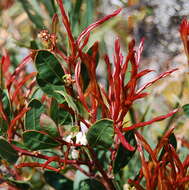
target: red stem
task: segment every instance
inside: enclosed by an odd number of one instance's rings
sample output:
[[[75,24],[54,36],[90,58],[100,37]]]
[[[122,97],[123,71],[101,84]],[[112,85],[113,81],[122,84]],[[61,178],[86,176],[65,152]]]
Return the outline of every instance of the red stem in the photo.
[[[108,176],[107,173],[106,173],[101,165],[101,164],[98,160],[98,159],[93,149],[92,148],[88,146],[88,148],[90,152],[92,159],[94,162],[94,164],[99,171],[102,175],[102,179],[104,183],[105,187],[106,185],[107,190],[116,190],[112,181]]]

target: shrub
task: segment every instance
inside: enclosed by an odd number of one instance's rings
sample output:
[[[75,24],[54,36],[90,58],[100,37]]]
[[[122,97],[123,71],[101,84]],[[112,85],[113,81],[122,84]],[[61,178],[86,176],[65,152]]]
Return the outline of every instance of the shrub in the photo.
[[[46,183],[57,189],[123,189],[121,170],[129,163],[136,151],[140,154],[141,168],[136,178],[128,181],[129,184],[137,189],[186,189],[188,184],[187,170],[188,166],[188,155],[185,161],[181,162],[176,152],[177,142],[172,126],[164,135],[153,150],[147,141],[137,129],[173,116],[178,110],[176,109],[147,121],[136,122],[135,116],[132,112],[134,102],[147,96],[146,89],[157,81],[169,75],[178,69],[173,69],[161,74],[141,87],[137,87],[139,79],[153,71],[148,69],[140,71],[140,59],[144,43],[143,38],[137,48],[133,39],[129,44],[126,58],[121,54],[119,37],[115,40],[114,49],[114,63],[110,62],[108,55],[103,55],[107,70],[107,86],[99,83],[96,73],[96,69],[99,62],[99,42],[95,42],[89,49],[86,48],[92,30],[119,14],[121,9],[116,10],[111,14],[90,25],[79,34],[77,38],[73,35],[70,23],[61,0],[57,0],[61,15],[61,19],[66,31],[68,40],[68,48],[63,48],[57,45],[57,35],[55,31],[41,30],[38,35],[45,47],[41,49],[36,45],[12,73],[10,69],[11,65],[9,54],[3,55],[1,62],[1,88],[0,93],[1,97],[0,104],[1,121],[0,142],[1,169],[0,180],[11,189],[38,189]],[[181,26],[181,34],[187,51],[188,22],[184,20]],[[36,72],[26,73],[26,64],[35,63]],[[58,18],[56,13],[53,17],[53,28],[57,28]],[[33,184],[35,180],[32,171],[39,175],[40,182]],[[126,121],[125,115],[131,114],[132,121]]]

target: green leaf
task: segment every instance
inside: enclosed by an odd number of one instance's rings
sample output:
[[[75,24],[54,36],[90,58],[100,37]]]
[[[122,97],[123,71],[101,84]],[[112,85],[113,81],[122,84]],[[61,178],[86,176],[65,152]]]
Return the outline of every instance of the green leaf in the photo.
[[[111,152],[106,149],[104,150],[98,148],[94,148],[94,150],[100,163],[101,163],[101,167],[102,166],[104,170],[108,170],[109,166],[109,163],[111,163]]]
[[[6,132],[8,128],[8,124],[7,121],[2,118],[0,118],[0,136],[6,135]]]
[[[55,56],[55,55],[48,51],[42,50],[40,51],[38,51],[38,52],[35,59],[35,63],[36,67],[41,79],[46,81],[47,82],[51,84],[60,86],[64,84],[63,83],[62,77],[64,76],[64,72],[59,62]]]
[[[11,144],[16,146],[22,149],[27,149],[27,147],[21,142],[15,141],[11,141]]]
[[[39,150],[53,148],[59,146],[59,143],[52,138],[48,135],[42,132],[31,130],[29,131],[27,131],[23,133],[23,141],[26,147],[30,149],[31,150]]]
[[[77,107],[75,103],[74,102],[73,98],[68,94],[67,95],[66,91],[54,91],[62,95],[65,99],[65,100],[70,108],[73,108],[71,109],[77,113],[79,112]]]
[[[45,171],[44,173],[44,177],[47,183],[51,186],[57,190],[72,190],[73,188],[73,181],[72,181],[69,179],[58,173],[51,171]]]
[[[5,113],[10,120],[11,120],[12,116],[12,114],[10,102],[7,90],[2,90],[0,87],[0,97],[3,104],[3,109],[5,112]]]
[[[88,70],[85,64],[82,62],[81,65],[81,74],[83,81],[83,90],[84,92],[87,88],[90,82],[90,78]]]
[[[75,174],[73,188],[75,190],[79,190],[79,188],[80,182],[84,180],[90,178],[84,174],[79,170],[77,170]],[[82,165],[80,166],[84,171],[89,172],[89,168],[85,165]]]
[[[17,180],[11,179],[10,178],[8,179],[9,183],[10,183],[17,187],[19,190],[27,190],[31,189],[31,184],[29,182]]]
[[[106,119],[102,119],[93,124],[89,129],[86,136],[89,144],[93,147],[99,146],[105,148],[110,148],[113,142],[114,133],[113,122],[112,120]]]
[[[177,140],[173,132],[169,137],[168,140],[169,144],[171,144],[175,149],[176,151],[177,147]]]
[[[77,101],[79,102],[76,102],[77,107],[79,111],[79,113],[82,117],[87,119],[88,117],[89,119],[89,113],[86,109],[81,102]]]
[[[44,94],[44,93],[41,88],[37,86],[37,87],[31,95],[31,99],[35,99],[42,100],[42,98]]]
[[[79,189],[77,190],[98,190],[96,189],[101,190],[106,190],[106,188],[101,183],[94,179],[86,179],[81,181],[80,180]]]
[[[50,117],[45,114],[41,114],[40,121],[40,128],[41,126],[40,130],[45,132],[51,136],[54,137],[60,136],[59,135],[56,124],[55,123]]]
[[[51,157],[56,156],[60,157],[60,155],[56,153],[56,150],[52,149],[54,150],[50,149],[46,149],[48,150],[40,150],[40,153],[46,156],[47,156]],[[47,161],[46,160],[41,158],[36,157],[32,157],[32,160],[35,162],[39,162],[37,163],[43,164]],[[55,161],[53,161],[48,164],[49,165],[55,168],[59,168],[59,163]]]
[[[57,125],[64,125],[71,124],[72,122],[72,118],[71,114],[60,107],[58,105],[58,101],[57,103],[56,99],[52,99],[50,111],[50,115],[51,117]]]
[[[186,105],[182,106],[184,112],[187,117],[189,117],[189,104],[184,104]]]
[[[65,90],[64,86],[59,86],[53,85],[49,83],[42,79],[41,79],[40,75],[37,75],[36,80],[39,86],[43,91],[44,92],[50,97],[54,97],[59,103],[64,103],[65,101],[62,95],[54,91],[59,91],[63,90],[61,91]]]
[[[25,128],[28,130],[40,130],[40,118],[41,114],[45,111],[44,108],[43,104],[38,100],[37,99],[33,99],[33,101],[32,99],[28,105],[29,108],[32,108],[26,113],[25,122]]]
[[[7,141],[2,138],[0,138],[0,156],[4,159],[8,161],[9,163],[14,164],[17,160],[19,156],[18,155],[17,151],[15,151],[12,147]]]
[[[114,173],[118,173],[121,169],[127,165],[132,158],[136,150],[135,148],[135,151],[130,151],[127,149],[121,144],[120,143],[118,150],[115,161],[114,162]],[[124,135],[126,140],[126,141],[134,147],[136,148],[137,146],[136,139],[135,139],[133,131],[129,131]]]
[[[118,174],[116,174],[115,173],[114,178],[112,181],[114,185],[116,190],[123,190],[124,182],[123,178],[120,178],[122,177]]]
[[[52,97],[56,98],[59,103],[63,103],[64,102],[64,98],[58,93],[54,91],[65,91],[63,80],[64,72],[59,62],[55,56],[51,52],[43,50],[42,50],[38,52],[35,59],[35,63],[38,73],[37,77],[36,79],[38,84],[43,91],[51,97]]]

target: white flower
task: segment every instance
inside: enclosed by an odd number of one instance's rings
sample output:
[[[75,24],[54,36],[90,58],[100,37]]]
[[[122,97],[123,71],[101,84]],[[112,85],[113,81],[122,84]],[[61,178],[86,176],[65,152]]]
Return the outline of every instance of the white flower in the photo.
[[[70,143],[74,142],[72,140],[73,136],[71,135],[67,135],[69,136],[63,137],[63,140],[69,143]]]
[[[87,134],[88,129],[84,123],[82,122],[80,122],[81,130],[81,131],[77,133],[76,138],[76,143],[78,144],[87,145],[86,132]]]
[[[77,159],[79,155],[79,151],[73,148],[71,151],[71,155],[73,159]]]

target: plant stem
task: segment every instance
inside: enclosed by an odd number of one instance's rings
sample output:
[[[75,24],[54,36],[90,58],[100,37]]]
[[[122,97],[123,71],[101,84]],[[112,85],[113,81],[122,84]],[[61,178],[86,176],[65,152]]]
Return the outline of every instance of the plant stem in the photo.
[[[101,164],[98,159],[94,151],[91,147],[88,146],[88,148],[94,163],[96,167],[102,175],[105,187],[108,189],[106,190],[116,190],[116,189],[112,181],[107,175],[107,174],[102,167]]]

